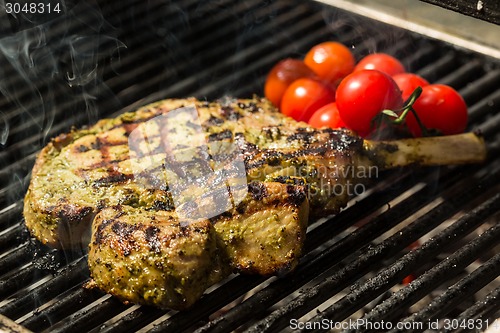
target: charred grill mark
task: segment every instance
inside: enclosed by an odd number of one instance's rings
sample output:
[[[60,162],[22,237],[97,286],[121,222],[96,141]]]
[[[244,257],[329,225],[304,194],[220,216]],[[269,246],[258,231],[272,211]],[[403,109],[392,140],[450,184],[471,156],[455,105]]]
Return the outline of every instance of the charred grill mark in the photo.
[[[117,212],[114,217],[114,219],[117,219],[124,215],[126,213],[123,210],[123,206],[121,205],[117,205],[113,206],[113,209]]]
[[[107,206],[106,202],[108,201],[103,199],[102,199],[100,200],[99,200],[96,207],[98,211],[101,210]]]
[[[253,199],[260,201],[265,197],[267,196],[267,191],[264,185],[260,182],[251,182],[249,183],[248,184],[248,192],[252,195]]]
[[[154,226],[150,226],[146,228],[145,233],[145,238],[148,245],[151,250],[155,253],[160,253],[161,251],[161,243],[158,236],[159,230],[160,229]]]
[[[134,178],[133,175],[129,175],[121,173],[115,172],[106,177],[104,177],[94,181],[93,186],[95,188],[97,188],[111,185],[112,184],[122,183]]]
[[[297,141],[308,146],[310,148],[314,146],[319,150],[319,146],[332,151],[340,151],[361,149],[363,141],[360,137],[352,135],[349,131],[339,129],[341,130],[328,129],[314,130],[306,128],[298,128],[296,132],[290,135],[285,139],[289,142]],[[325,133],[328,136],[323,139]]]
[[[77,147],[77,152],[82,153],[86,152],[90,150],[90,148],[84,145],[81,145]]]
[[[135,176],[135,179],[140,183],[148,186],[153,189],[157,189],[163,191],[168,191],[169,187],[167,182],[162,172],[165,168],[164,164],[161,166],[143,171]]]
[[[247,170],[255,169],[260,167],[266,164],[273,165],[275,166],[280,164],[282,159],[289,159],[295,157],[296,153],[286,154],[281,153],[276,151],[268,150],[257,156],[253,155],[248,157],[248,159],[245,159],[245,162]]]
[[[104,231],[107,226],[115,221],[114,219],[106,219],[108,220],[104,220],[101,224],[99,224],[96,231],[94,240],[93,244],[96,245],[101,245],[106,237],[104,234]]]
[[[61,206],[57,206],[53,208],[59,218],[63,221],[71,223],[78,223],[91,216],[93,209],[92,207],[81,207],[74,204],[64,204]]]
[[[92,143],[91,144],[91,149],[96,150],[100,150],[101,148],[101,144],[102,146],[101,140],[97,137],[96,136],[96,141]]]
[[[286,199],[287,202],[297,207],[301,205],[304,201],[306,198],[306,193],[303,187],[291,185],[287,185],[286,189],[288,196]]]
[[[220,132],[211,134],[210,134],[208,138],[208,142],[219,141],[226,139],[232,139],[233,137],[233,133],[229,130],[227,129]]]
[[[239,102],[237,104],[239,108],[250,112],[253,113],[260,112],[263,110],[259,107],[258,107],[256,103],[252,102],[247,103]]]
[[[111,229],[117,237],[117,243],[122,251],[124,256],[128,256],[132,251],[137,248],[135,239],[133,237],[133,233],[141,228],[143,224],[134,225],[130,225],[119,221],[113,220],[111,225]]]
[[[163,201],[155,200],[152,208],[156,211],[172,211],[176,208],[175,207],[171,201]]]
[[[175,238],[179,237],[180,238],[184,237],[186,238],[190,236],[190,230],[189,223],[180,223],[179,226],[179,231],[175,236]]]
[[[235,133],[234,137],[235,139],[234,140],[244,159],[245,163],[249,163],[250,160],[257,154],[261,151],[255,144],[248,142],[245,138],[243,133]]]
[[[230,106],[224,106],[220,108],[220,113],[222,116],[224,118],[231,121],[236,121],[243,117],[239,112],[232,107]]]
[[[328,146],[330,150],[343,151],[349,150],[354,151],[358,151],[362,150],[363,143],[363,139],[357,136],[352,135],[350,132],[343,130],[339,130],[327,129],[323,131],[329,134]]]
[[[281,137],[281,131],[279,127],[275,126],[271,127],[266,127],[262,129],[263,133],[265,137],[271,140],[279,140]]]
[[[264,161],[271,166],[276,166],[280,165],[282,160],[283,160],[283,156],[284,154],[280,152],[269,150],[263,154],[264,156],[262,157],[266,160]]]
[[[319,146],[308,146],[302,149],[284,153],[279,151],[271,150],[264,150],[259,154],[252,155],[248,154],[245,159],[247,170],[253,169],[261,167],[266,164],[271,166],[275,166],[279,165],[283,161],[289,161],[306,156],[324,156],[331,151],[333,156],[338,151],[332,151],[329,147],[325,147],[323,144]]]
[[[203,123],[204,127],[218,126],[222,125],[225,121],[223,119],[216,117],[212,115],[211,115],[209,119]]]
[[[285,184],[294,185],[298,185],[302,186],[306,185],[305,180],[302,178],[286,176],[277,176],[272,179],[273,181]]]
[[[193,150],[193,154],[189,160],[180,162],[172,159],[170,156],[166,156],[168,166],[169,170],[177,174],[181,179],[189,181],[189,182],[199,180],[205,175],[209,175],[213,172],[209,164],[209,158],[210,156],[205,147],[198,147]]]
[[[287,137],[287,142],[298,141],[302,142],[306,144],[310,144],[317,141],[317,136],[319,132],[319,131],[315,130],[311,130],[306,128],[298,128],[296,133],[294,133]]]
[[[119,221],[113,220],[112,221],[111,230],[118,236],[123,238],[127,238],[131,236],[133,232],[139,229],[139,226],[135,225],[130,225]]]

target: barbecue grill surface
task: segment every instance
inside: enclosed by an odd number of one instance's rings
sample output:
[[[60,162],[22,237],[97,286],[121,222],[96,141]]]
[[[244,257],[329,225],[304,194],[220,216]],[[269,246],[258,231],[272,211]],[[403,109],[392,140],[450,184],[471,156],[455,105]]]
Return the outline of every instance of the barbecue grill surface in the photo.
[[[252,332],[290,330],[293,322],[333,322],[362,317],[371,322],[414,323],[415,331],[422,331],[417,323],[428,324],[438,319],[477,320],[485,328],[499,313],[500,233],[499,217],[500,141],[500,61],[457,48],[444,42],[432,40],[317,3],[297,1],[146,1],[68,3],[64,13],[31,22],[20,16],[0,25],[0,139],[0,314],[33,331],[70,332],[96,331],[113,332],[133,332],[139,330],[158,332],[227,332],[237,329]],[[490,151],[488,162],[482,165],[395,171],[381,175],[379,180],[337,216],[312,222],[309,228],[305,254],[296,272],[281,277],[233,276],[210,290],[193,308],[184,312],[164,311],[143,306],[126,305],[99,291],[81,288],[89,278],[84,248],[80,251],[62,252],[43,247],[26,232],[22,218],[23,198],[37,152],[53,137],[72,128],[84,126],[159,99],[192,96],[209,100],[230,96],[243,98],[262,93],[265,75],[276,62],[287,57],[301,58],[311,46],[326,40],[337,40],[351,47],[357,58],[372,52],[387,52],[402,60],[408,70],[419,74],[430,81],[448,84],[460,90],[470,108],[470,130],[482,131]],[[416,279],[409,286],[400,285],[401,281],[411,273]],[[407,249],[422,237],[421,245],[411,252]]]

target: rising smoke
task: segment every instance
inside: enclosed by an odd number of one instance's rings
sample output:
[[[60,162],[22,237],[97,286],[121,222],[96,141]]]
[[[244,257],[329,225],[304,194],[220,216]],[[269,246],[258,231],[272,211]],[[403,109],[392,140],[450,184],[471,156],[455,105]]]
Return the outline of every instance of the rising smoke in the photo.
[[[15,162],[19,156],[32,156],[46,144],[49,139],[72,126],[88,125],[96,122],[100,117],[98,101],[105,100],[109,103],[116,103],[116,109],[120,106],[115,96],[104,83],[104,61],[119,61],[119,51],[126,46],[119,40],[112,25],[105,20],[99,7],[90,1],[82,1],[72,5],[62,0],[59,13],[52,13],[48,20],[42,22],[35,12],[29,16],[11,13],[9,18],[11,23],[10,32],[0,31],[0,68],[0,154],[2,158],[0,167]],[[17,183],[22,179],[22,189],[26,186],[27,176],[13,172],[11,181]],[[5,8],[5,2],[0,1],[0,7]],[[16,192],[15,196],[22,195]]]

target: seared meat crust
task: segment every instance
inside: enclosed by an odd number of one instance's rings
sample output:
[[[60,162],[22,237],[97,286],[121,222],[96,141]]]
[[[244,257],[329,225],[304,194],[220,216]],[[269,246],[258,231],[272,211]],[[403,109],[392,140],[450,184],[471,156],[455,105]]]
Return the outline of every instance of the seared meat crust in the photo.
[[[89,255],[89,267],[96,284],[109,293],[127,302],[153,305],[163,308],[185,309],[198,300],[207,288],[227,275],[229,268],[217,244],[217,236],[212,224],[207,220],[195,221],[185,225],[180,224],[174,212],[158,211],[146,211],[140,208],[133,208],[129,206],[114,206],[102,210],[97,215],[93,224],[92,240]]]
[[[266,100],[254,98],[247,100],[226,100],[210,103],[193,99],[161,101],[111,119],[100,120],[95,126],[58,136],[42,150],[33,169],[31,182],[25,198],[24,214],[27,226],[31,233],[43,243],[53,247],[72,248],[89,244],[89,265],[92,276],[99,287],[123,300],[167,308],[184,309],[198,299],[207,287],[223,278],[231,271],[267,275],[290,271],[295,267],[301,254],[310,209],[315,216],[335,213],[347,203],[348,194],[329,191],[336,184],[343,185],[353,179],[351,173],[342,171],[344,167],[361,164],[365,160],[362,153],[362,140],[347,131],[317,130],[283,116]],[[185,106],[196,106],[207,150],[195,151],[183,145],[186,136],[196,131],[196,123],[172,128],[166,134],[151,120]],[[201,203],[217,206],[217,195],[205,196],[199,194],[196,182],[212,184],[215,193],[246,187],[246,195],[238,203],[232,192],[232,206],[208,221],[203,215]],[[229,183],[215,175],[204,178],[199,176],[213,169],[216,162],[221,164],[226,176],[236,172],[223,162],[242,157],[246,174],[244,182]],[[148,147],[146,156],[134,155],[129,145],[136,145],[144,150],[143,143],[135,140],[134,131],[147,122]],[[173,171],[164,167],[174,150],[181,161],[173,163]],[[175,202],[171,191],[182,193],[181,197],[194,198],[199,205],[191,201]],[[164,143],[164,135],[176,137],[174,148]],[[176,184],[167,182],[165,176],[169,172],[180,179]],[[223,148],[227,143],[236,144],[237,152]],[[136,166],[145,164],[147,168],[138,173]]]

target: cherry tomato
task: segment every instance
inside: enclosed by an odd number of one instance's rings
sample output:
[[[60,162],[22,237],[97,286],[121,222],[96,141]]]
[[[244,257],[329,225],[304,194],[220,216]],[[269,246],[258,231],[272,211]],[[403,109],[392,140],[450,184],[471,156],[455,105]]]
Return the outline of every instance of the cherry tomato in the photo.
[[[401,73],[393,76],[394,81],[395,81],[402,93],[402,98],[406,101],[409,97],[415,90],[418,86],[423,87],[429,85],[429,82],[420,76],[416,74],[412,73]]]
[[[353,55],[349,49],[341,43],[329,41],[329,42],[320,43],[309,50],[304,58],[304,63],[314,71],[318,76],[320,78],[333,85],[337,85],[339,81],[353,71],[355,64],[355,60]]]
[[[321,107],[327,104],[335,101],[335,89],[319,80],[308,78],[300,78],[295,81],[286,89],[281,102],[281,112],[286,115],[291,117],[298,121],[303,121],[307,122],[315,111]]]
[[[346,128],[347,126],[340,117],[339,112],[337,106],[335,102],[325,105],[314,112],[309,121],[309,124],[314,127],[317,128],[327,127],[335,129],[338,128]]]
[[[383,72],[376,70],[359,70],[349,75],[343,79],[337,89],[336,96],[336,100],[340,115],[342,119],[349,128],[359,133],[368,134],[372,128],[372,121],[382,110],[387,109],[395,110],[400,108],[403,102],[401,96],[401,92],[392,78]]]
[[[373,69],[381,71],[391,76],[401,73],[405,73],[405,68],[399,60],[387,54],[381,53],[375,53],[366,56],[360,60],[356,66],[355,65],[354,71],[366,69]]]
[[[279,62],[272,68],[267,77],[264,87],[264,91],[265,97],[271,101],[275,106],[279,106],[285,90],[295,80],[302,77],[313,77],[315,74],[302,60],[287,58]]]
[[[428,129],[434,129],[438,130],[445,135],[459,134],[465,131],[467,124],[468,117],[467,110],[467,106],[464,100],[460,94],[450,86],[439,84],[432,84],[423,87],[421,96],[415,102],[413,107],[423,125]],[[411,133],[415,136],[421,136],[421,129],[411,111],[407,116],[406,122]]]

